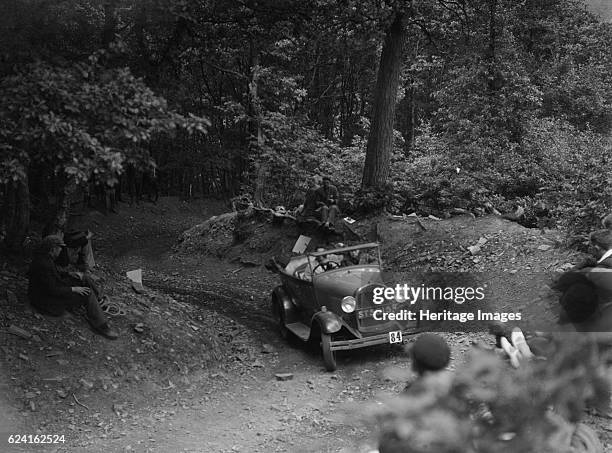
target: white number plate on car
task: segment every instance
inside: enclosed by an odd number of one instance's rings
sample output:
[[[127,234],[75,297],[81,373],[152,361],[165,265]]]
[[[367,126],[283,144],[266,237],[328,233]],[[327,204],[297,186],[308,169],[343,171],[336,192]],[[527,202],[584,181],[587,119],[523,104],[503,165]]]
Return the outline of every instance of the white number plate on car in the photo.
[[[390,332],[389,333],[389,343],[393,344],[396,343],[402,343],[403,341],[402,335],[402,331],[392,331]]]

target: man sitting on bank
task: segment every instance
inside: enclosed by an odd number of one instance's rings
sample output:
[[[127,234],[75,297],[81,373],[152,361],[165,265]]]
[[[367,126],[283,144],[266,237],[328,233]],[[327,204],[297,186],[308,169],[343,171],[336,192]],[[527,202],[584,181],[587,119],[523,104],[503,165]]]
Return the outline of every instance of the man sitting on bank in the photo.
[[[323,177],[322,185],[316,190],[318,211],[320,212],[322,222],[324,227],[328,228],[334,224],[336,216],[339,214],[338,201],[339,203],[339,194],[337,188],[331,184],[331,180],[328,176]]]
[[[94,331],[109,339],[119,338],[117,332],[110,328],[107,319],[98,302],[96,295],[89,287],[81,286],[80,280],[59,273],[54,262],[65,245],[60,236],[51,235],[45,237],[30,266],[28,294],[32,306],[42,313],[53,316],[60,316],[67,310],[72,310],[82,306],[86,308],[86,318]]]
[[[66,245],[55,260],[56,268],[61,275],[66,275],[78,281],[77,286],[86,286],[93,290],[96,296],[99,301],[104,298],[101,288],[98,283],[99,279],[94,275],[93,270],[95,263],[91,241],[93,234],[89,231],[70,231],[63,235],[63,241]]]

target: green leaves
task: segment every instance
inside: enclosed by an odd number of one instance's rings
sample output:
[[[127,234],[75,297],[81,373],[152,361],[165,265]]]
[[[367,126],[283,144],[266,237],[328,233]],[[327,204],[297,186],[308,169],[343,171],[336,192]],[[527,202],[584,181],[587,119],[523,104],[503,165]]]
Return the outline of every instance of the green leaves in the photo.
[[[168,133],[178,128],[186,129],[190,133],[205,134],[210,123],[204,118],[193,115],[184,116],[169,109],[165,100],[157,96],[139,79],[135,78],[127,68],[109,69],[104,66],[99,55],[95,55],[86,62],[71,67],[55,66],[40,62],[30,64],[14,75],[4,78],[0,83],[0,122],[4,125],[0,130],[0,139],[8,153],[3,153],[0,170],[0,179],[12,178],[20,174],[16,169],[34,162],[56,166],[68,176],[77,180],[87,180],[94,169],[112,179],[123,170],[122,162],[127,155],[141,155],[145,161],[151,158],[141,145],[151,140],[154,135]]]
[[[411,386],[409,393],[395,398],[383,406],[377,405],[373,411],[382,428],[381,450],[388,451],[435,452],[446,453],[471,451],[476,452],[530,452],[537,453],[569,451],[569,439],[555,434],[561,429],[571,428],[568,422],[576,422],[581,418],[586,399],[609,402],[609,382],[601,365],[605,357],[596,341],[585,336],[573,336],[550,340],[555,352],[547,360],[527,363],[518,370],[511,371],[508,364],[489,351],[473,351],[468,361],[454,373],[444,372],[427,376]],[[554,415],[550,410],[554,406]]]

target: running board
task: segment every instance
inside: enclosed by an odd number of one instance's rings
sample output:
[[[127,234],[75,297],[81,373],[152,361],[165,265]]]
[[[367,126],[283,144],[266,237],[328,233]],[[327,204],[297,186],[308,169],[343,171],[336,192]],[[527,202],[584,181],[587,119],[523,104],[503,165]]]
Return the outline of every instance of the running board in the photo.
[[[310,328],[304,324],[300,322],[291,323],[286,325],[287,329],[299,338],[304,341],[308,341],[310,334]]]

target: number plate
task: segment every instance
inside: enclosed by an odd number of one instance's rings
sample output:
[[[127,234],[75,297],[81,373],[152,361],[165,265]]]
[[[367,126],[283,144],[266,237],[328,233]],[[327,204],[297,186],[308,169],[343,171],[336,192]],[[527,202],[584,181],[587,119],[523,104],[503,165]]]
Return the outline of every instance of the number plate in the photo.
[[[393,344],[396,343],[402,343],[403,341],[402,335],[402,331],[392,331],[390,332],[389,333],[389,343]]]

